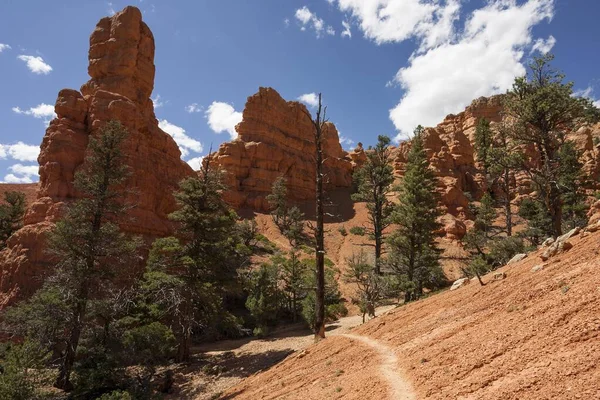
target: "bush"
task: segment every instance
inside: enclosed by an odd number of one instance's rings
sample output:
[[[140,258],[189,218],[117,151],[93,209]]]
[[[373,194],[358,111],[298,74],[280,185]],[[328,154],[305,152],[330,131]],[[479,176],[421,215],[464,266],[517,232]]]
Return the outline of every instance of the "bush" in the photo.
[[[345,225],[344,227],[343,225],[338,228],[338,232],[343,236],[347,236],[348,233],[345,227]]]
[[[360,236],[364,236],[365,234],[365,228],[363,227],[358,226],[354,226],[350,228],[350,233],[354,235]]]
[[[489,258],[491,260],[494,267],[499,267],[504,265],[517,254],[525,252],[525,245],[522,239],[517,237],[512,236],[512,237],[501,238],[493,242],[490,247]]]
[[[13,345],[7,350],[0,363],[0,399],[23,400],[33,399],[38,397],[38,392],[37,387],[40,386],[43,380],[40,370],[48,360],[48,354],[38,344],[28,341],[20,345]]]
[[[107,393],[99,397],[98,400],[131,400],[133,399],[131,395],[126,391],[117,390],[109,393]]]

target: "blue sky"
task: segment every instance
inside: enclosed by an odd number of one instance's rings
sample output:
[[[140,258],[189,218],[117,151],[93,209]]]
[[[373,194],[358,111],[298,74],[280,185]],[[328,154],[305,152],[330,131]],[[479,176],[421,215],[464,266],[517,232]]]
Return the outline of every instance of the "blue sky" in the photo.
[[[447,113],[458,113],[476,97],[504,92],[534,54],[550,50],[556,55],[555,65],[564,71],[582,95],[600,97],[599,65],[600,50],[600,1],[590,0],[189,0],[3,0],[0,10],[0,182],[22,182],[37,181],[37,153],[59,89],[80,87],[87,79],[88,38],[98,20],[128,5],[139,6],[156,39],[156,77],[153,97],[156,101],[156,114],[163,128],[175,137],[184,155],[192,164],[214,147],[236,135],[233,127],[239,120],[247,97],[255,93],[259,86],[272,86],[287,100],[302,98],[310,104],[311,93],[322,92],[332,122],[336,123],[348,149],[359,141],[370,145],[380,133],[402,140],[419,124],[430,126],[439,123]]]

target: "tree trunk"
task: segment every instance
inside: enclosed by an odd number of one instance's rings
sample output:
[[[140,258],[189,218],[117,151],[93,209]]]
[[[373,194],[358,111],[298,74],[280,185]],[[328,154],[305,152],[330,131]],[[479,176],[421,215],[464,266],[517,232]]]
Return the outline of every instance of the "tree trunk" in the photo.
[[[183,330],[183,334],[179,342],[177,353],[176,362],[183,362],[188,361],[190,357],[191,339],[191,334],[190,330],[187,325]]]
[[[75,359],[78,346],[83,326],[87,303],[87,289],[82,289],[80,299],[77,303],[73,311],[73,320],[68,340],[66,344],[65,354],[59,367],[59,374],[54,385],[55,387],[69,392],[73,387],[70,381],[70,377]]]
[[[317,280],[316,285],[315,340],[325,338],[325,306],[324,302],[325,288],[324,255],[324,220],[323,197],[323,177],[322,166],[323,162],[322,145],[321,141],[322,137],[322,129],[324,122],[321,118],[322,107],[321,102],[321,94],[319,94],[319,103],[315,125],[316,163],[316,230],[315,234],[316,238],[316,276]]]
[[[505,171],[504,181],[505,193],[505,216],[506,228],[507,236],[512,236],[512,217],[511,202],[510,185],[509,181],[510,177],[508,167]]]

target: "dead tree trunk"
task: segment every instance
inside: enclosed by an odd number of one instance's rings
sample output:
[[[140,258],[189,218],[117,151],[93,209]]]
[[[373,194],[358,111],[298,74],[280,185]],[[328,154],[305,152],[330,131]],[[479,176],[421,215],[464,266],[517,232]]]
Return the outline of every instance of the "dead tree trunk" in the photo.
[[[324,217],[323,200],[324,196],[323,191],[323,155],[321,139],[323,134],[323,129],[327,121],[325,117],[326,107],[322,108],[321,93],[319,93],[318,109],[314,120],[308,111],[305,113],[310,117],[314,130],[315,145],[316,181],[316,218],[315,239],[316,261],[316,275],[315,330],[315,340],[325,338],[325,306],[324,302],[325,292],[325,282],[324,259],[325,255],[324,242]]]

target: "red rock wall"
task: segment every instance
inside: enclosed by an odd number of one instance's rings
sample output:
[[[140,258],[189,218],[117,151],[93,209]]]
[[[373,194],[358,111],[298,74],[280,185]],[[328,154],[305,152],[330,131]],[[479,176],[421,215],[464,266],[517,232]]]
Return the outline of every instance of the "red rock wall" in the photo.
[[[40,167],[40,181],[36,200],[27,210],[23,228],[10,238],[8,248],[0,253],[0,307],[13,301],[17,296],[30,294],[41,285],[43,274],[51,270],[52,265],[45,251],[45,235],[60,216],[62,207],[79,196],[73,186],[74,175],[83,162],[90,135],[95,135],[108,120],[119,120],[129,132],[122,148],[132,172],[125,185],[130,191],[127,200],[136,206],[121,225],[125,231],[150,238],[169,235],[173,229],[166,216],[177,207],[172,194],[180,180],[194,173],[192,169],[180,159],[180,152],[173,138],[159,128],[150,97],[153,89],[155,69],[154,64],[154,38],[149,28],[142,20],[141,12],[136,7],[128,7],[119,13],[100,20],[90,38],[89,63],[88,71],[91,79],[81,87],[81,92],[67,88],[60,91],[55,106],[56,118],[50,124],[43,139],[38,160]]]
[[[237,125],[238,138],[234,141],[222,144],[217,152],[212,156],[212,160],[226,171],[227,181],[230,189],[226,194],[227,201],[234,207],[247,207],[265,211],[270,208],[265,198],[271,191],[272,183],[281,175],[286,177],[291,200],[301,201],[315,198],[315,172],[314,157],[315,147],[312,124],[305,112],[307,107],[295,101],[287,102],[273,88],[260,88],[258,93],[248,98],[243,114],[243,121]],[[325,155],[326,186],[330,188],[351,186],[352,163],[340,144],[337,130],[333,124],[328,123],[324,135],[323,147]]]

